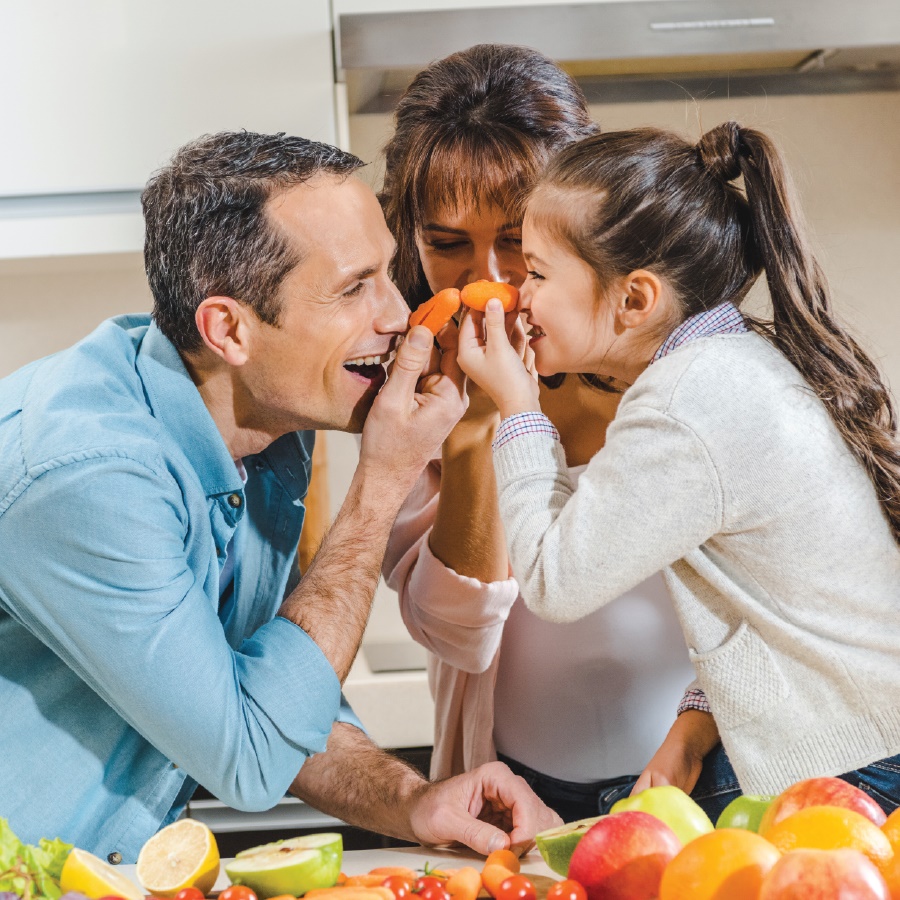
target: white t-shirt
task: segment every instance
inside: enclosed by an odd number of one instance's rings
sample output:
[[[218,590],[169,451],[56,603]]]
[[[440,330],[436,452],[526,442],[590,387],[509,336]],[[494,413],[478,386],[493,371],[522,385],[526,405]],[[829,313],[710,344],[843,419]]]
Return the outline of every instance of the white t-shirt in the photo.
[[[543,621],[528,610],[521,596],[514,603],[503,631],[494,699],[494,739],[497,751],[543,773],[562,780],[581,783],[640,773],[664,739],[686,686],[695,678],[682,632],[661,574],[656,574],[613,602],[576,622],[560,624]],[[572,476],[579,476],[587,466],[571,468]]]

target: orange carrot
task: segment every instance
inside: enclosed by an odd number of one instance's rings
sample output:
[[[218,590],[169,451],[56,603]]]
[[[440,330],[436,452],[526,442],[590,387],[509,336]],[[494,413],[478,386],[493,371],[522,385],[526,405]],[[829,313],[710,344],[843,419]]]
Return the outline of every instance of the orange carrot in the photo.
[[[378,874],[377,872],[371,872],[366,874],[348,876],[343,886],[350,887],[375,887],[382,886],[387,875]]]
[[[359,886],[351,886],[345,885],[328,888],[315,889],[308,891],[303,895],[305,900],[394,900],[393,892],[382,886],[369,887]]]
[[[462,290],[460,296],[462,303],[472,309],[484,311],[488,300],[492,298],[500,299],[505,313],[514,310],[518,302],[519,293],[516,287],[506,283],[481,280],[466,285]]]
[[[384,878],[392,876],[400,876],[408,879],[414,882],[417,877],[416,872],[411,868],[400,866],[384,866],[371,869],[368,874],[373,875],[380,875]]]
[[[502,882],[516,874],[512,871],[504,866],[496,864],[485,865],[482,871],[481,876],[484,887],[492,897],[496,897],[497,892]]]
[[[409,319],[409,327],[422,324],[436,335],[450,320],[460,307],[460,291],[455,288],[448,288],[437,293],[432,298],[421,305],[412,313]]]
[[[500,865],[508,869],[514,874],[518,874],[521,868],[519,859],[514,852],[508,849],[502,849],[494,851],[488,855],[485,861],[485,866],[492,865]]]
[[[453,900],[476,900],[482,886],[482,878],[478,870],[471,866],[467,866],[459,869],[447,880],[446,889]]]

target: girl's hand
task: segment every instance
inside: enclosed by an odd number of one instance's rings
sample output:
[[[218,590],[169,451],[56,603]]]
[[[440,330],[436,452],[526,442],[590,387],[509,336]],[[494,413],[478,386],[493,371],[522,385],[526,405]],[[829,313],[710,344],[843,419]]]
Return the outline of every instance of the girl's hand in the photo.
[[[528,369],[522,359],[524,351],[520,337],[516,338],[517,347],[511,342],[507,324],[500,301],[492,299],[488,303],[484,314],[469,309],[463,318],[460,328],[458,362],[463,371],[491,397],[499,410],[502,418],[524,411],[540,411],[537,379]],[[515,329],[518,316],[512,319],[509,327]]]
[[[687,710],[678,716],[663,742],[639,777],[631,793],[636,794],[647,788],[663,785],[675,785],[690,794],[697,781],[701,772],[704,757],[714,748],[718,741],[718,731],[711,713],[696,710]]]

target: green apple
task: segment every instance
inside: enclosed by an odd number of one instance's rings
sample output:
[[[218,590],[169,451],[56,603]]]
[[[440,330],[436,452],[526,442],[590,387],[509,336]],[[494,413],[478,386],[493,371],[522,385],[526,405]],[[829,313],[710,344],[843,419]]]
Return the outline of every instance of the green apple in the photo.
[[[225,865],[225,870],[232,883],[245,885],[253,890],[261,900],[283,894],[299,896],[312,889],[329,887],[335,884],[340,872],[342,857],[342,836],[337,833],[322,833],[298,837],[263,845],[240,852],[233,860]]]
[[[571,858],[576,846],[586,832],[603,817],[599,816],[571,822],[539,833],[534,837],[538,850],[546,863],[554,872],[566,878]]]
[[[679,788],[671,785],[663,785],[649,788],[639,793],[617,801],[611,808],[610,813],[614,814],[621,811],[642,811],[655,816],[667,824],[675,833],[684,845],[698,836],[714,831],[713,824],[701,807]]]
[[[716,828],[737,828],[752,831],[758,833],[763,815],[773,801],[774,797],[769,795],[741,795],[729,803],[722,812],[716,822]]]

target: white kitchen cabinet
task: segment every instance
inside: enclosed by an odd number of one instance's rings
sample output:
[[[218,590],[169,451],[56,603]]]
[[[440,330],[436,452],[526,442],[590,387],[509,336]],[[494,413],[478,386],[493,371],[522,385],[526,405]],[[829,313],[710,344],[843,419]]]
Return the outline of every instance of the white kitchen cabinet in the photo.
[[[331,20],[328,0],[188,0],[0,0],[0,117],[4,138],[0,145],[0,197],[135,190],[185,142],[206,132],[244,128],[266,132],[285,131],[329,142],[335,141]]]

